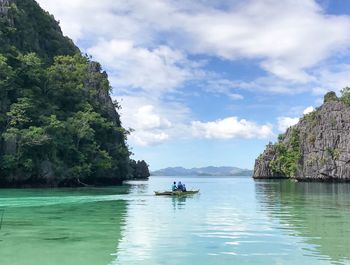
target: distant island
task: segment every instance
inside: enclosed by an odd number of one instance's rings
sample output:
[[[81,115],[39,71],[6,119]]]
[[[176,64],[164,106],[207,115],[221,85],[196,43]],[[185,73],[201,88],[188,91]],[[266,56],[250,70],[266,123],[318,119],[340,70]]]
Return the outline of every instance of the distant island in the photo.
[[[170,167],[151,172],[151,176],[252,176],[252,170],[247,169],[243,169],[236,167],[223,166],[221,167],[207,166],[209,167],[195,168],[188,169],[181,167]]]

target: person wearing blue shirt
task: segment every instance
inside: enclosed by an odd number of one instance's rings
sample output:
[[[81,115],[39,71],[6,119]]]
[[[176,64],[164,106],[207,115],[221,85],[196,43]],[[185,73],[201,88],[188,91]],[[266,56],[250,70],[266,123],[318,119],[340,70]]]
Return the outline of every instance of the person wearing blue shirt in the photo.
[[[176,191],[178,187],[177,188],[176,183],[174,180],[172,187],[172,191]]]

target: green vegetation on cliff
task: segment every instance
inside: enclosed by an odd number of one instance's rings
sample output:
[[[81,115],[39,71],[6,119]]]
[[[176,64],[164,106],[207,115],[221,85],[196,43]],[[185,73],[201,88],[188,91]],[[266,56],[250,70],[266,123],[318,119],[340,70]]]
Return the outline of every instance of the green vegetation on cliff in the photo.
[[[345,104],[348,106],[350,106],[350,87],[346,87],[341,90],[341,95],[340,100]]]
[[[48,13],[42,10],[38,4],[33,0],[8,0],[9,4],[8,11],[2,15],[0,12],[0,49],[1,53],[6,53],[12,57],[16,57],[19,51],[24,54],[32,52],[36,53],[41,59],[48,63],[52,62],[53,58],[58,55],[73,55],[80,52],[79,50],[69,38],[63,36],[58,22]],[[5,1],[1,0],[0,4]]]
[[[10,1],[8,12],[0,14],[0,186],[73,186],[81,184],[116,184],[133,174],[129,157],[130,153],[126,144],[127,131],[122,127],[116,108],[119,104],[113,103],[109,95],[110,87],[107,76],[99,64],[81,55],[77,47],[67,38],[63,36],[57,22],[32,0]]]
[[[350,87],[343,88],[339,98],[334,91],[328,92],[324,97],[324,104],[302,117],[297,124],[287,130],[285,134],[279,136],[277,143],[268,145],[265,150],[255,161],[254,178],[294,178],[298,180],[341,181],[350,181],[350,153],[348,144],[349,140],[350,122]]]
[[[131,174],[133,179],[148,179],[150,175],[149,169],[147,164],[144,160],[140,161],[130,160]]]
[[[278,142],[272,146],[276,154],[274,158],[270,161],[269,165],[272,171],[277,174],[283,176],[290,177],[294,177],[297,171],[300,160],[302,155],[300,147],[299,134],[298,130],[294,128],[291,128],[292,132],[291,131],[291,136],[289,140],[288,145],[283,142],[283,136],[279,136],[279,142]]]

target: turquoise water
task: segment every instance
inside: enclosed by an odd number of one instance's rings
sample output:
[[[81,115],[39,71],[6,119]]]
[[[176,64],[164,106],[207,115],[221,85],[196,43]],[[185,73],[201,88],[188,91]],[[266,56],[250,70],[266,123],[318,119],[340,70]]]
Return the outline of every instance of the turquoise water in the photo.
[[[186,183],[188,188],[201,188],[200,194],[189,197],[161,197],[153,195],[153,191],[168,189],[173,179],[169,178],[153,177],[149,182],[137,181],[128,183],[122,187],[48,190],[0,190],[0,220],[3,215],[0,232],[0,265],[124,265],[221,264],[350,264],[350,184],[298,183],[287,181],[255,181],[249,178],[214,178],[188,177],[181,179]]]

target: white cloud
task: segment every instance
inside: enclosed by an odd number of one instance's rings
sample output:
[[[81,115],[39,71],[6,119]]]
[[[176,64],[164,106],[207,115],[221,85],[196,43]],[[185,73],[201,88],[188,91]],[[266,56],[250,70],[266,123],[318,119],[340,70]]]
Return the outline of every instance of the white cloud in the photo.
[[[245,58],[253,58],[260,59],[262,67],[275,75],[286,79],[302,81],[308,81],[312,78],[304,70],[312,66],[331,55],[334,51],[348,47],[350,39],[348,35],[350,22],[349,18],[324,15],[315,1],[307,0],[283,0],[252,0],[244,2],[237,8],[226,11],[208,9],[190,16],[183,15],[186,26],[182,30],[189,33],[192,43],[190,48],[194,51],[208,53],[228,59]]]
[[[138,108],[133,116],[137,119],[139,120],[138,125],[139,129],[157,129],[168,128],[172,126],[171,122],[167,119],[155,113],[155,109],[154,106],[150,105],[146,105]]]
[[[314,95],[323,96],[328,92],[331,90],[328,88],[327,88],[320,86],[315,86],[311,88],[311,90]],[[319,102],[321,103],[322,105],[323,100]],[[338,87],[337,91],[339,89]],[[323,85],[325,85],[324,83]]]
[[[87,50],[96,59],[109,69],[109,71],[112,76],[111,80],[113,85],[119,88],[126,88],[124,92],[130,91],[130,88],[138,88],[142,90],[156,94],[160,94],[172,91],[176,89],[193,76],[191,63],[187,61],[186,57],[179,51],[173,50],[166,46],[160,46],[154,49],[148,49],[135,46],[131,41],[123,40],[113,40],[109,41],[102,41]]]
[[[150,36],[147,26],[146,21],[142,22],[137,19],[130,10],[132,10],[137,1],[125,1],[103,0],[96,1],[90,0],[62,0],[58,1],[54,0],[38,0],[39,4],[46,10],[54,14],[55,18],[59,20],[63,31],[66,34],[75,41],[81,41],[93,43],[95,40],[113,38],[135,40],[142,40],[146,43]]]
[[[300,118],[296,117],[278,117],[277,120],[277,127],[280,132],[284,132],[290,127],[297,124],[299,122]],[[300,107],[298,107],[294,108],[298,114],[301,114],[301,111],[303,115],[309,114],[315,110],[313,106],[309,106],[302,111],[300,110],[299,112]]]
[[[232,86],[238,89],[248,90],[254,92],[266,93],[291,94],[295,94],[303,92],[310,90],[309,84],[307,85],[296,82],[289,81],[272,75],[267,75],[269,76],[259,77],[252,81],[238,81],[232,82]]]
[[[123,107],[121,111],[121,117],[124,127],[129,128],[133,128],[134,130],[129,137],[129,141],[132,145],[143,146],[149,146],[161,144],[171,139],[188,138],[228,139],[237,138],[266,138],[272,135],[272,126],[268,124],[264,125],[259,125],[251,121],[244,120],[240,120],[236,117],[231,117],[221,120],[210,122],[191,121],[190,111],[186,106],[176,102],[164,103],[153,98],[130,96],[126,96],[120,99]]]
[[[191,54],[207,54],[231,60],[246,58],[259,60],[263,69],[283,79],[294,80],[305,82],[314,79],[306,70],[338,51],[342,51],[349,47],[350,37],[350,17],[324,14],[320,6],[313,0],[251,0],[226,4],[226,9],[219,9],[216,1],[154,0],[150,1],[138,0],[120,1],[106,0],[94,1],[72,0],[38,0],[42,5],[56,15],[62,22],[62,27],[67,34],[77,40],[86,39],[91,41],[103,39],[108,41],[115,40],[126,40],[148,49],[159,46],[160,41],[167,46],[180,48]]]
[[[313,88],[312,92],[317,95],[323,95],[329,91],[334,91],[339,93],[341,89],[347,86],[350,86],[350,78],[349,80],[350,72],[350,64],[332,64],[327,64],[329,65],[319,67],[315,70],[313,74],[315,75],[317,82]]]
[[[204,122],[196,121],[192,122],[192,130],[195,137],[211,139],[221,139],[244,138],[266,138],[272,135],[272,125],[259,125],[253,122],[242,119],[240,120],[236,117],[229,117],[227,118],[210,122]]]
[[[284,117],[280,117],[277,119],[278,123],[278,130],[281,132],[285,132],[287,128],[288,128],[298,123],[299,122],[299,118]]]
[[[164,142],[169,139],[169,135],[163,132],[159,132],[143,131],[139,131],[132,135],[132,140],[135,145],[142,146],[151,146],[160,144]]]
[[[240,94],[238,89],[241,88],[238,84],[238,82],[236,82],[223,78],[221,78],[218,74],[211,72],[207,72],[202,75],[206,75],[201,79],[204,79],[207,81],[203,82],[203,87],[204,91],[215,94],[220,94],[224,95],[233,100],[240,100],[244,99],[243,95]]]
[[[314,111],[315,110],[313,106],[310,106],[306,108],[303,112],[304,115],[306,115]]]
[[[164,101],[170,93],[178,92],[187,81],[200,80],[205,86],[204,92],[221,93],[235,100],[243,98],[239,90],[248,90],[257,93],[279,93],[290,94],[311,91],[316,94],[331,90],[339,91],[343,87],[349,85],[350,65],[326,64],[318,65],[329,57],[340,54],[350,47],[350,16],[338,16],[325,14],[315,0],[282,0],[213,1],[207,0],[198,1],[178,0],[131,0],[127,1],[113,0],[37,0],[43,7],[54,14],[60,20],[63,32],[78,42],[84,52],[88,52],[107,69],[112,84],[117,90],[119,97],[124,98],[122,119],[124,126],[134,128],[135,132],[130,136],[131,143],[142,145],[151,145],[158,144],[178,136],[189,135],[190,129],[197,137],[227,139],[234,138],[265,138],[272,133],[272,127],[268,125],[259,125],[252,121],[240,120],[236,117],[232,117],[210,122],[190,121],[191,112],[185,104],[178,101]],[[208,55],[230,61],[245,59],[256,62],[263,70],[268,71],[267,75],[246,81],[224,79],[221,73],[211,73],[205,69],[203,62],[196,59],[198,54]],[[280,117],[278,121],[278,129],[282,131],[297,122],[298,118]]]
[[[237,89],[242,89],[257,92],[264,92],[284,94],[295,94],[307,92],[311,92],[315,95],[320,96],[324,96],[327,92],[332,91],[339,93],[341,89],[347,86],[350,86],[350,82],[349,78],[350,74],[350,64],[338,64],[330,62],[329,63],[325,63],[318,66],[309,71],[309,74],[313,79],[306,83],[286,80],[273,75],[257,78],[255,80],[243,82],[239,81],[231,82],[231,86]]]
[[[241,94],[231,93],[227,95],[230,97],[228,98],[231,98],[233,100],[240,100],[244,99],[244,98]]]
[[[129,143],[133,145],[142,146],[150,146],[164,143],[166,141],[175,137],[186,135],[186,130],[187,128],[184,124],[188,123],[190,116],[190,110],[184,105],[180,103],[174,102],[165,103],[156,98],[147,96],[124,96],[121,98],[115,98],[122,104],[122,109],[119,111],[121,115],[121,119],[124,127],[133,129],[134,130],[129,137]]]

